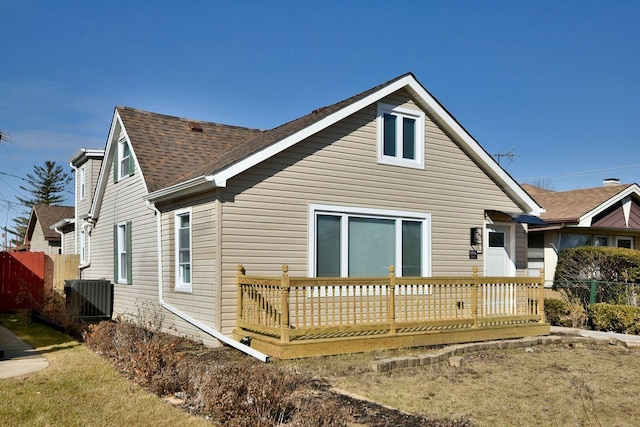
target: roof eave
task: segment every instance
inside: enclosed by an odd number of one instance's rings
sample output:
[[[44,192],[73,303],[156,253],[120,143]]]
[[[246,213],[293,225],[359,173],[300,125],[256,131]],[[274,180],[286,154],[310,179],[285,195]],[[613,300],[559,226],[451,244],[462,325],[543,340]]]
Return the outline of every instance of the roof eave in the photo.
[[[311,125],[221,170],[208,175],[207,179],[218,186],[224,186],[229,179],[306,138],[343,119],[369,105],[401,89],[406,89],[420,102],[421,106],[461,143],[468,148],[469,155],[481,165],[485,166],[488,174],[497,181],[506,184],[506,191],[516,202],[522,206],[527,214],[538,216],[545,210],[502,168],[496,162],[480,145],[453,117],[417,80],[412,74],[408,74],[363,98],[341,109]]]
[[[177,195],[184,196],[201,192],[220,186],[211,181],[205,176],[201,176],[179,183],[147,194],[143,199],[152,203],[159,202],[173,198]]]

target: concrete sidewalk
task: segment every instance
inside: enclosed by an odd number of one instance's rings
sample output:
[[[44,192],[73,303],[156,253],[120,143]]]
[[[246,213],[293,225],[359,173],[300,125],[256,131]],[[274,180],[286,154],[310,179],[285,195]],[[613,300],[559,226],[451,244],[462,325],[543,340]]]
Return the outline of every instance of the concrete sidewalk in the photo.
[[[0,325],[0,350],[4,350],[4,356],[0,358],[0,379],[23,375],[41,370],[46,368],[50,365],[45,358],[31,346],[19,338],[12,332],[8,329]]]
[[[620,344],[628,348],[640,348],[640,335],[629,335],[620,333],[586,330],[574,328],[551,326],[551,334],[554,335],[573,337],[580,337],[592,339],[598,341],[607,341],[611,344]]]

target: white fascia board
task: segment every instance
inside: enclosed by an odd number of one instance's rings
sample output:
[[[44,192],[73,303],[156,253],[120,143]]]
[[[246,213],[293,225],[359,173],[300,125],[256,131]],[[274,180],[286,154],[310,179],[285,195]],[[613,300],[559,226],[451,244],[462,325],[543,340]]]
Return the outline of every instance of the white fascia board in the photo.
[[[105,190],[108,183],[108,171],[113,167],[113,157],[115,155],[115,149],[112,149],[113,144],[118,144],[120,132],[123,132],[128,144],[136,166],[136,172],[140,174],[146,193],[148,193],[148,187],[135,153],[134,147],[132,145],[126,129],[117,110],[115,108],[114,115],[109,133],[102,163],[97,183],[96,190],[89,213],[89,217],[95,220],[99,217],[102,202]]]
[[[281,152],[301,141],[353,114],[371,104],[399,90],[408,85],[413,85],[417,84],[416,80],[410,76],[406,76],[400,79],[362,99],[356,102],[351,104],[340,110],[278,142],[264,148],[250,156],[214,174],[206,177],[217,186],[226,186],[226,181],[243,172],[263,161]]]
[[[485,166],[489,174],[497,180],[506,184],[507,192],[528,209],[528,214],[538,216],[544,211],[526,191],[503,169],[494,160],[480,145],[426,90],[423,86],[416,82],[414,85],[409,85],[409,89],[419,101],[422,101],[422,106],[429,112],[431,117],[447,130],[455,139],[469,149],[470,155],[481,165]]]
[[[195,193],[208,188],[214,188],[215,186],[204,176],[201,176],[194,178],[169,187],[164,188],[148,194],[142,199],[152,202],[157,202],[171,197],[175,193],[180,193],[180,195],[187,195]]]
[[[84,163],[87,159],[92,158],[102,158],[104,155],[104,149],[80,148],[66,161],[73,166],[78,166],[79,164]]]
[[[579,218],[579,227],[590,227],[593,217],[597,215],[623,199],[628,196],[634,194],[640,199],[640,187],[634,183],[604,202],[585,214]]]
[[[519,185],[516,181],[499,166],[495,161],[455,120],[424,88],[413,76],[407,75],[360,100],[340,110],[280,141],[262,149],[250,156],[226,168],[206,177],[217,186],[226,186],[226,181],[318,132],[375,102],[401,89],[406,88],[415,96],[423,108],[441,125],[462,144],[468,149],[474,159],[484,166],[494,178],[505,184],[509,194],[525,206],[529,214],[538,216],[543,210]]]
[[[93,219],[98,218],[102,202],[107,181],[108,181],[107,170],[111,167],[113,162],[112,158],[113,154],[111,147],[114,136],[114,134],[117,140],[116,129],[119,129],[123,126],[116,108],[114,114],[110,128],[104,153],[104,157],[101,166],[96,185],[96,191],[94,195],[88,217]]]

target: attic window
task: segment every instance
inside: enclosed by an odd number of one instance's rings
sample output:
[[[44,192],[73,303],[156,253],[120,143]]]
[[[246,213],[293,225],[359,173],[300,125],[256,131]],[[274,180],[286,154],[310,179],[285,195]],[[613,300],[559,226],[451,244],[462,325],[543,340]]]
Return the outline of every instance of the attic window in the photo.
[[[201,124],[194,122],[189,122],[189,126],[192,132],[203,132],[203,130]]]
[[[378,163],[421,169],[424,169],[424,128],[425,116],[422,111],[384,104],[378,104],[378,117],[377,121],[378,131]]]

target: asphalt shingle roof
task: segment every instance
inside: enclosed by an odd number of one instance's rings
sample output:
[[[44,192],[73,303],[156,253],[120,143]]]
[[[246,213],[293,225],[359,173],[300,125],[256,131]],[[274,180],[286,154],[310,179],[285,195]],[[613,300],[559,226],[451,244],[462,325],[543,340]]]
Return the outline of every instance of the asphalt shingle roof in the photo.
[[[360,100],[407,75],[406,74],[327,107],[317,109],[306,115],[267,131],[255,129],[187,119],[148,112],[128,107],[116,107],[122,120],[148,187],[148,191],[152,192],[202,176],[215,173],[299,131]],[[202,130],[197,132],[192,129],[192,124],[198,124]]]
[[[536,202],[546,210],[539,217],[547,222],[576,222],[581,217],[599,206],[626,189],[633,184],[624,184],[566,191],[553,191],[534,186],[527,184],[523,184],[522,188],[529,193]]]
[[[63,219],[70,218],[74,218],[75,214],[75,208],[71,206],[38,205],[34,205],[33,210],[42,230],[42,232],[46,240],[60,240],[60,236],[56,231],[51,229],[50,226]]]

